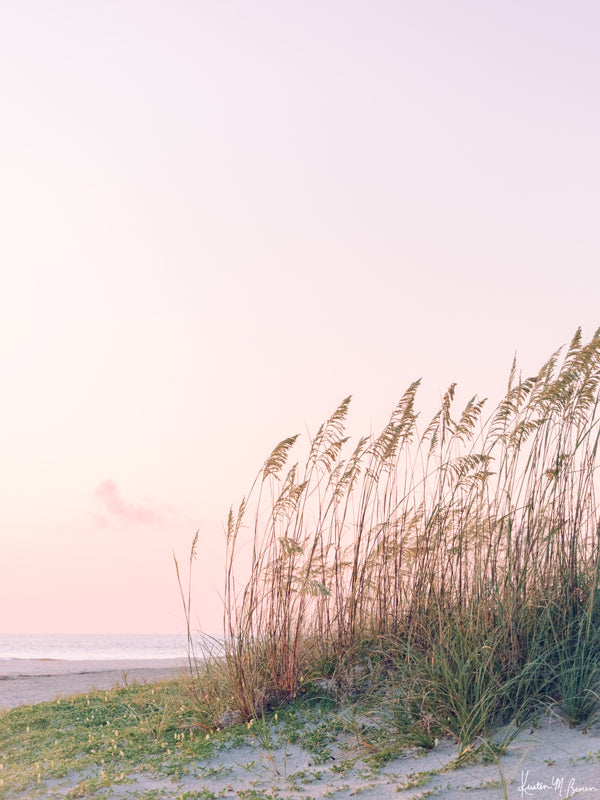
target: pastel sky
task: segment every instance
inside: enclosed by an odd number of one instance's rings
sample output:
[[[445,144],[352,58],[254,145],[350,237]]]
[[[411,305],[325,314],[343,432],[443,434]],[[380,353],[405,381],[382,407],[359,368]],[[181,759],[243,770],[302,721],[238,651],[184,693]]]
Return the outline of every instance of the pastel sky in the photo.
[[[194,574],[194,618],[209,633],[220,630],[224,522],[276,441],[297,432],[307,437],[347,394],[354,396],[349,428],[355,436],[380,428],[407,384],[422,376],[421,407],[431,407],[453,380],[464,396],[500,396],[514,353],[529,374],[581,324],[588,338],[600,324],[600,3],[568,0],[301,0],[118,0],[16,0],[3,4],[0,27],[0,353],[0,632],[179,632],[185,629],[171,553],[185,561],[194,531],[200,529],[200,551]]]

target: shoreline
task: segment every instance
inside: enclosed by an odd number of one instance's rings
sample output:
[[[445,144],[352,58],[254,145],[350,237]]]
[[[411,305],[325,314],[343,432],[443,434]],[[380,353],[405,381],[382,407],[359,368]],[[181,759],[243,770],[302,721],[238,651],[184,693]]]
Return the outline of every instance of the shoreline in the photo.
[[[148,683],[177,677],[185,673],[188,662],[186,658],[154,659],[67,660],[63,659],[0,659],[0,711],[23,705],[30,705],[97,690],[111,689],[116,685],[127,685],[135,682]]]

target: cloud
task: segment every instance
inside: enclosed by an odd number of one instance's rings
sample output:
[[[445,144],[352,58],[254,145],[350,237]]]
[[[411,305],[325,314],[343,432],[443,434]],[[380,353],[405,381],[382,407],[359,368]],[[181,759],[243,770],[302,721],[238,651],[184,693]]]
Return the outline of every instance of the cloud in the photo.
[[[117,486],[116,482],[110,479],[106,479],[99,484],[94,493],[101,505],[103,513],[95,515],[99,521],[106,522],[106,514],[110,518],[117,519],[123,522],[136,524],[151,525],[163,522],[163,514],[147,506],[130,503],[123,498]]]

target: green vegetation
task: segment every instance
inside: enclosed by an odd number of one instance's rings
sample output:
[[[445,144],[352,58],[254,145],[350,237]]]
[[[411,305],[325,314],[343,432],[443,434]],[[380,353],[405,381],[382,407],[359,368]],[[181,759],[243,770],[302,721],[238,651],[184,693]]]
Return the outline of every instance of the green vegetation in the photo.
[[[340,781],[340,792],[349,773],[369,781],[408,747],[427,752],[449,737],[458,743],[458,756],[441,769],[415,771],[402,788],[424,786],[435,775],[475,762],[496,764],[521,725],[550,704],[573,726],[591,723],[600,708],[600,520],[597,507],[600,380],[600,330],[585,344],[578,330],[563,358],[555,352],[534,377],[522,379],[513,364],[505,397],[485,420],[485,401],[473,397],[458,414],[453,409],[454,385],[445,393],[440,410],[421,430],[415,406],[418,381],[409,386],[380,436],[362,438],[352,449],[344,432],[350,399],[344,400],[309,443],[303,465],[286,466],[298,437],[285,438],[269,455],[248,494],[228,519],[224,607],[225,643],[200,652],[189,625],[192,607],[191,576],[199,538],[192,541],[187,588],[176,563],[189,634],[190,678],[156,686],[136,686],[0,713],[0,798],[34,797],[41,786],[49,797],[76,763],[79,782],[61,797],[164,797],[165,788],[119,790],[143,771],[171,779],[182,798],[219,797],[226,793],[229,767],[202,764],[213,753],[251,743],[256,754],[242,766],[250,774],[258,768],[284,781],[288,792],[318,785],[325,772]],[[297,746],[310,755],[310,764],[288,772],[288,750]],[[251,779],[235,796],[248,798],[277,797]],[[207,780],[218,775],[221,788],[185,785],[186,774]]]
[[[350,760],[340,763],[336,772],[346,773],[358,760],[353,739],[338,741],[340,734],[347,733],[345,723],[329,699],[307,696],[286,705],[274,713],[222,730],[215,719],[210,729],[198,722],[199,708],[194,685],[188,678],[148,685],[133,685],[0,712],[0,798],[10,800],[37,798],[138,798],[142,800],[165,798],[196,800],[221,797],[258,798],[280,796],[257,784],[282,779],[287,797],[307,798],[305,787],[321,780],[326,773],[318,765],[331,759],[329,747],[334,744],[348,752]],[[293,773],[287,766],[288,749],[294,746],[306,754],[303,770]],[[256,758],[244,764],[240,760],[242,747],[252,747]]]
[[[82,776],[67,796],[72,798],[92,796],[104,787],[126,783],[141,766],[147,771],[175,775],[184,771],[190,761],[210,755],[215,744],[196,720],[195,708],[184,691],[185,685],[179,682],[150,685],[136,685],[30,706],[23,706],[0,713],[0,797],[14,799],[21,791],[30,797],[57,784],[73,770]]]

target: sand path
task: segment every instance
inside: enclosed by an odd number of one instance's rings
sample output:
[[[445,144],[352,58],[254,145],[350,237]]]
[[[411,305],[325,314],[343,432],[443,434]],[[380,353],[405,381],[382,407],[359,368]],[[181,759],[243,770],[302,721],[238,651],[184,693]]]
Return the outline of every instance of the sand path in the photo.
[[[119,684],[124,685],[134,682],[150,682],[175,677],[184,671],[187,663],[185,659],[73,661],[67,660],[35,659],[0,660],[0,709],[10,708],[26,704],[32,704],[52,700],[59,697],[88,692],[97,689],[107,689]]]

